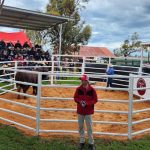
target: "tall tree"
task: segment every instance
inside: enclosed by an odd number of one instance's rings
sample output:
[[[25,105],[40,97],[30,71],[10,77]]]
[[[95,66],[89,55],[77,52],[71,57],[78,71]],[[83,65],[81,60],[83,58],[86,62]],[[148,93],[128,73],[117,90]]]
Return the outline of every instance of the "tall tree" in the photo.
[[[124,40],[124,41],[120,48],[118,48],[114,50],[114,54],[117,56],[126,56],[124,57],[129,56],[131,55],[129,54],[131,54],[138,51],[141,45],[141,40],[140,42],[139,34],[136,32],[134,32],[131,36],[131,38]]]
[[[36,43],[41,44],[46,43],[43,41],[46,41],[42,38],[44,37],[44,32],[40,31],[26,30],[24,30],[27,36],[29,37],[31,42],[35,44]]]
[[[62,31],[62,47],[61,49],[62,53],[60,54],[72,54],[72,52],[78,51],[80,45],[84,45],[87,44],[91,36],[91,28],[89,25],[85,25],[85,21],[81,21],[80,12],[80,10],[84,7],[81,5],[81,1],[83,3],[88,2],[88,0],[50,0],[48,5],[47,6],[47,13],[55,15],[63,16],[67,16],[75,19],[73,20],[75,21],[70,21],[66,23],[63,24]],[[54,53],[57,53],[58,55],[59,39],[59,33],[60,29],[58,26],[54,26],[53,28],[48,29],[48,30],[45,36],[49,38],[50,39],[50,43],[53,45],[54,49]]]

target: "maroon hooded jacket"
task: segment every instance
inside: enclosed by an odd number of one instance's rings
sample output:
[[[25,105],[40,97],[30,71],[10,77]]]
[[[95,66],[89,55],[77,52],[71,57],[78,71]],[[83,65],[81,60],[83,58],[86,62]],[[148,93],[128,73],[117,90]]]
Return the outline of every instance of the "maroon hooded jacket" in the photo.
[[[94,105],[97,101],[97,95],[95,89],[91,86],[89,85],[87,89],[85,88],[81,85],[82,86],[79,86],[76,90],[75,94],[74,95],[74,100],[77,104],[77,113],[83,115],[89,115],[94,114]],[[84,107],[82,107],[81,102],[82,100],[86,102],[86,106]]]

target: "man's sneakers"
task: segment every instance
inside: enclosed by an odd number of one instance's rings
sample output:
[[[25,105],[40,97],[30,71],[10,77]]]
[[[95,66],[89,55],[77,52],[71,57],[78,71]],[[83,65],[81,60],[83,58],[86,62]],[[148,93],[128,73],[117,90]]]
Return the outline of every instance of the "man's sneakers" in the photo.
[[[96,150],[96,148],[94,144],[89,144],[88,146],[88,150]]]
[[[83,150],[85,145],[85,143],[80,143],[79,146],[79,150]]]

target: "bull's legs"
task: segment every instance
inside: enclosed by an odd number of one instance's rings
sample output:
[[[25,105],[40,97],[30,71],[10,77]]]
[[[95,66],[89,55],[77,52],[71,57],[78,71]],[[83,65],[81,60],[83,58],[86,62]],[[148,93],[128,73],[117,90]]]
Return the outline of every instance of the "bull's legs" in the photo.
[[[35,95],[37,95],[37,87],[35,87]]]
[[[21,90],[21,86],[17,86],[17,92],[21,93],[20,92]],[[18,93],[17,99],[20,99],[20,95]]]
[[[37,95],[37,87],[35,86],[33,86],[33,94],[36,95]]]
[[[30,86],[27,85],[23,86],[23,93],[26,93],[29,87]],[[24,96],[24,99],[26,99],[26,96]]]

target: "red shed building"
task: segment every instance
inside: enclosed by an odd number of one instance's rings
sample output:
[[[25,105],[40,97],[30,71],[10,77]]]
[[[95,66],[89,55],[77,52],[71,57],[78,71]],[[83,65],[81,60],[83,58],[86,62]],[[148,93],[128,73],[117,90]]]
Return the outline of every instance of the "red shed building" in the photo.
[[[97,47],[85,46],[81,46],[80,48],[79,55],[89,57],[115,57],[115,56],[108,48],[104,47]]]

